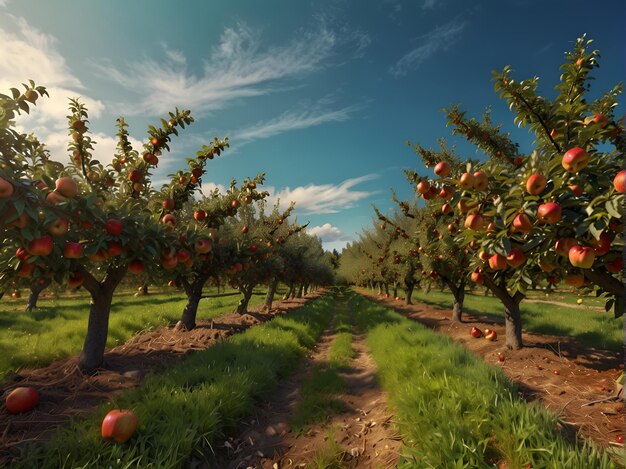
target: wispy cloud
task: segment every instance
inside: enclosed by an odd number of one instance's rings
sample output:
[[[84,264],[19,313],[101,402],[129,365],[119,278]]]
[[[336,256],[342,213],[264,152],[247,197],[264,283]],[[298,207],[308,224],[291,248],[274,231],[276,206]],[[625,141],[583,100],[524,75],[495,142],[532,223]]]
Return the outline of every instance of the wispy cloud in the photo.
[[[338,228],[326,222],[325,224],[307,229],[307,231],[310,235],[318,237],[324,242],[348,241],[352,239],[351,237],[346,235]]]
[[[422,5],[422,9],[434,9],[438,2],[439,4],[440,2],[440,0],[423,0]]]
[[[299,110],[290,110],[273,119],[258,122],[250,126],[235,132],[231,132],[234,145],[239,147],[255,140],[269,138],[286,132],[318,126],[330,122],[342,122],[351,118],[351,114],[360,108],[356,106],[350,106],[338,109],[325,109],[332,104],[332,100],[320,100],[315,106],[306,106]]]
[[[279,200],[286,205],[293,201],[296,203],[295,209],[298,214],[306,215],[309,214],[325,214],[336,213],[354,207],[358,202],[368,198],[377,192],[371,192],[360,190],[353,190],[354,187],[364,182],[379,178],[374,173],[356,178],[347,179],[338,184],[327,184],[317,185],[313,184],[296,187],[292,189],[288,187],[277,191],[273,186],[266,189],[270,192],[269,202],[272,204]]]
[[[465,29],[468,22],[455,19],[442,26],[437,27],[432,31],[424,35],[420,38],[419,45],[404,55],[390,68],[389,72],[396,78],[406,75],[409,70],[414,70],[418,68],[429,58],[437,52],[441,50],[447,50],[458,38],[461,32]]]
[[[219,41],[204,60],[204,68],[201,74],[195,75],[187,69],[184,55],[179,51],[165,50],[166,60],[147,59],[128,64],[123,70],[109,63],[93,63],[102,75],[138,94],[139,102],[121,106],[124,114],[138,114],[145,113],[160,114],[176,106],[193,109],[200,114],[220,109],[233,100],[269,94],[284,80],[301,76],[316,71],[324,66],[324,60],[330,56],[337,41],[336,33],[323,27],[301,35],[287,45],[263,48],[260,36],[241,22],[234,27],[225,29]]]

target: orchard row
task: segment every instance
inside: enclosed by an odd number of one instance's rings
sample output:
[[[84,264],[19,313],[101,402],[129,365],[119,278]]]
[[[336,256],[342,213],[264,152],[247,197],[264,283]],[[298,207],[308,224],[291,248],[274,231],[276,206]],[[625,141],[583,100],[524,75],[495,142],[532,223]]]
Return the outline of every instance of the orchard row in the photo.
[[[553,100],[538,95],[538,78],[516,81],[508,67],[494,75],[495,90],[514,113],[514,123],[528,130],[534,138],[534,149],[530,155],[522,154],[510,135],[493,123],[489,111],[480,120],[468,117],[457,105],[445,111],[452,133],[467,138],[485,157],[463,160],[442,139],[438,151],[412,145],[427,169],[433,166],[434,174],[426,176],[413,171],[404,171],[416,192],[416,202],[397,201],[398,209],[389,217],[376,210],[376,224],[344,253],[341,272],[349,281],[359,284],[404,285],[409,303],[414,286],[442,283],[452,291],[455,299],[453,319],[460,321],[466,284],[470,281],[483,285],[502,301],[505,311],[507,347],[515,349],[523,347],[520,305],[529,289],[542,288],[552,289],[561,283],[606,298],[606,310],[613,309],[616,317],[624,312],[623,259],[623,207],[626,190],[626,171],[623,166],[625,136],[623,123],[617,122],[613,112],[622,90],[621,84],[593,99],[589,95],[590,72],[598,66],[598,50],[589,50],[590,42],[581,37],[561,67],[562,74]]]
[[[226,191],[215,190],[202,196],[200,190],[207,163],[229,147],[228,139],[215,139],[187,160],[188,169],[169,175],[169,182],[158,189],[152,186],[152,174],[167,151],[173,137],[193,122],[190,112],[176,110],[160,122],[160,127],[150,126],[147,140],[141,150],[134,149],[129,141],[128,126],[121,117],[117,122],[117,149],[111,164],[105,165],[91,157],[95,142],[90,138],[87,108],[77,100],[70,100],[68,127],[70,162],[66,165],[51,159],[46,147],[33,136],[16,132],[14,120],[17,114],[29,113],[38,99],[47,94],[46,89],[31,82],[22,91],[12,87],[9,95],[0,95],[0,292],[25,287],[35,296],[53,282],[72,288],[84,288],[91,296],[88,327],[80,360],[80,367],[88,371],[102,366],[107,335],[109,314],[116,289],[127,274],[137,276],[142,284],[152,281],[169,282],[183,288],[187,297],[187,304],[181,316],[181,325],[188,329],[195,327],[196,315],[206,282],[228,283],[243,294],[237,311],[244,314],[255,286],[267,283],[269,290],[265,306],[270,309],[278,282],[286,282],[292,295],[314,286],[332,282],[332,266],[318,239],[308,235],[302,226],[288,220],[294,208],[293,204],[284,210],[267,204],[268,192],[258,190],[264,181],[264,174],[238,182],[233,180]]]

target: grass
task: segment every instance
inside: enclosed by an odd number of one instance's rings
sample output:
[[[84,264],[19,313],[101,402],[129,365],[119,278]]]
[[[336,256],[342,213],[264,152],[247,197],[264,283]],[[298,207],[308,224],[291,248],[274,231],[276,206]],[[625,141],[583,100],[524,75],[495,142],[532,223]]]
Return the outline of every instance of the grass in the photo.
[[[16,468],[81,468],[104,467],[126,468],[135,467],[172,468],[184,467],[191,455],[204,459],[211,454],[211,447],[220,443],[226,430],[234,427],[240,418],[251,414],[259,399],[271,393],[280,379],[292,373],[308,349],[312,348],[330,320],[333,312],[333,299],[325,296],[288,315],[249,329],[205,351],[195,353],[175,367],[148,377],[142,387],[128,391],[112,402],[101,405],[96,413],[85,419],[76,419],[69,427],[58,430],[44,446],[23,448],[21,459],[14,462]],[[134,409],[140,423],[137,432],[128,443],[120,445],[104,442],[99,434],[102,417],[113,408]]]
[[[537,404],[529,405],[518,398],[516,389],[500,369],[487,364],[447,337],[433,332],[417,323],[351,292],[350,301],[352,309],[357,311],[357,325],[367,333],[367,344],[378,367],[381,386],[389,393],[390,402],[396,413],[400,432],[405,436],[405,455],[399,467],[442,468],[491,468],[500,461],[506,461],[507,467],[584,468],[612,468],[616,466],[607,453],[603,453],[588,441],[579,446],[567,440],[556,430],[557,418]]]
[[[310,459],[307,463],[307,467],[314,469],[343,469],[348,466],[342,462],[342,458],[344,451],[342,447],[337,442],[335,438],[335,429],[329,429],[327,433],[327,438],[326,440],[328,443],[326,448],[314,452]]]
[[[615,319],[612,312],[606,313],[591,309],[584,309],[551,304],[522,301],[521,308],[523,327],[526,331],[558,336],[571,337],[588,346],[620,352],[623,350],[624,336],[624,317]],[[478,315],[486,314],[498,317],[504,318],[503,307],[500,301],[495,297],[469,293],[465,295],[464,311]],[[452,309],[453,301],[452,293],[446,291],[432,290],[427,294],[421,290],[414,290],[412,298],[414,302],[420,302],[447,309]],[[577,296],[569,293],[558,293],[556,297],[543,297],[534,291],[530,298],[552,301],[569,302],[575,307]],[[585,305],[596,301],[600,307],[603,303],[595,297],[584,297]]]
[[[39,307],[31,313],[23,311],[26,300],[3,300],[0,304],[0,381],[7,372],[24,367],[44,366],[55,360],[78,354],[82,348],[86,332],[89,308],[89,297],[84,294],[77,297],[62,297],[58,299],[41,299],[38,303]],[[115,296],[111,311],[107,347],[113,347],[123,343],[141,330],[159,328],[179,320],[186,303],[186,296],[178,290],[170,293],[160,293],[137,297],[132,296],[134,292],[123,292]],[[239,300],[239,295],[201,299],[198,311],[198,319],[209,319],[234,310]],[[261,304],[265,298],[260,290],[251,300],[251,306]],[[216,288],[207,288],[205,294],[216,294]]]
[[[350,319],[344,302],[340,305],[335,304],[336,311],[334,329],[337,333],[329,349],[327,362],[315,366],[310,377],[302,385],[300,391],[300,398],[289,420],[291,428],[297,435],[305,433],[308,428],[314,424],[327,421],[331,415],[346,411],[345,403],[336,397],[345,391],[345,380],[338,374],[346,368],[353,355]]]

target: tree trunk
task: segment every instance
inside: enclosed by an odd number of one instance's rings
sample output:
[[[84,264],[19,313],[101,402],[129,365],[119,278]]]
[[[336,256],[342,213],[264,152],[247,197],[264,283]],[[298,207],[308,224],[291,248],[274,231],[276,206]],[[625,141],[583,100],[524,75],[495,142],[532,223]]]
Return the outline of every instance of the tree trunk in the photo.
[[[384,283],[384,290],[386,295],[389,295],[389,287],[387,283]]]
[[[292,286],[290,292],[291,290],[290,298],[293,299],[295,298],[297,291],[298,290],[294,287],[296,286]]]
[[[446,277],[443,277],[444,282],[450,289],[453,295],[453,308],[451,320],[454,322],[462,322],[462,316],[464,303],[465,291],[465,281],[463,278],[460,282],[458,286],[451,280]]]
[[[243,314],[247,313],[247,308],[248,304],[253,292],[254,284],[249,284],[251,285],[241,287],[239,291],[243,294],[243,298],[240,301],[235,311],[239,314]]]
[[[36,282],[31,288],[29,294],[28,301],[26,307],[26,311],[31,311],[36,308],[38,299],[42,291],[46,289],[51,283],[51,278],[45,278],[43,283]]]
[[[502,279],[502,285],[497,285],[495,281],[489,275],[485,275],[485,286],[503,303],[505,310],[505,329],[506,345],[508,349],[516,350],[523,347],[522,332],[522,323],[519,305],[525,297],[524,293],[516,292],[512,297],[508,292],[504,284],[504,276]]]
[[[270,311],[272,307],[273,300],[279,281],[277,277],[275,277],[270,281],[269,285],[268,292],[267,292],[263,307],[264,310]]]
[[[382,295],[382,286],[381,282],[377,282],[378,294],[378,295]]]
[[[394,281],[393,284],[393,297],[394,299],[398,297],[398,285],[396,281]]]
[[[283,300],[286,300],[290,298],[294,289],[293,282],[291,282],[288,287],[287,293],[283,296]]]
[[[179,279],[187,297],[187,303],[183,311],[180,321],[188,331],[196,328],[196,320],[199,303],[202,297],[203,287],[208,279],[208,275],[202,275],[197,277],[196,277],[193,283],[189,283],[186,278]]]
[[[414,288],[415,283],[405,283],[405,305],[411,305],[412,303],[411,299]]]
[[[303,284],[301,283],[298,288],[296,295],[296,298],[302,298],[303,292]]]
[[[304,286],[303,292],[303,296],[306,296],[308,294],[309,290],[309,286],[310,285],[306,284]]]

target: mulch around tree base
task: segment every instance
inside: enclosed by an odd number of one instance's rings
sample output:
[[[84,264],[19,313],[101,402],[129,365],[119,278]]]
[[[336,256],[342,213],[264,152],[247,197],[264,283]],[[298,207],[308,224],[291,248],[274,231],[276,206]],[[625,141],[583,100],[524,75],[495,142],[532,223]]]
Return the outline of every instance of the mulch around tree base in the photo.
[[[125,390],[139,386],[147,374],[172,365],[192,351],[204,350],[236,333],[302,306],[306,303],[323,295],[326,291],[322,289],[301,299],[275,301],[273,309],[268,312],[262,312],[257,308],[250,308],[249,314],[229,313],[208,321],[198,321],[196,329],[185,331],[173,325],[158,330],[141,332],[122,345],[107,350],[105,354],[106,367],[90,375],[83,374],[78,367],[78,356],[56,361],[44,368],[24,369],[10,375],[7,383],[0,390],[0,396],[5,396],[13,389],[20,386],[33,386],[40,392],[40,402],[36,409],[28,413],[15,415],[8,413],[3,404],[0,408],[0,467],[19,454],[19,446],[27,442],[44,441],[56,428],[69,422],[72,417],[92,413],[102,401],[115,398]]]
[[[618,434],[624,434],[625,409],[623,400],[592,403],[616,395],[616,380],[623,371],[624,354],[585,346],[568,337],[552,336],[523,331],[524,348],[514,351],[508,350],[505,345],[505,328],[501,318],[463,314],[463,323],[451,322],[451,311],[416,302],[412,305],[404,305],[404,301],[396,301],[391,298],[387,299],[367,290],[356,289],[362,294],[461,343],[472,352],[494,366],[500,366],[508,377],[517,384],[523,398],[529,401],[538,401],[555,413],[565,422],[565,431],[570,434],[576,431],[603,447],[616,446],[615,439]],[[483,330],[489,328],[496,331],[498,338],[494,343],[484,339],[475,339],[468,333],[473,325]],[[499,362],[498,352],[505,356],[505,362]]]

